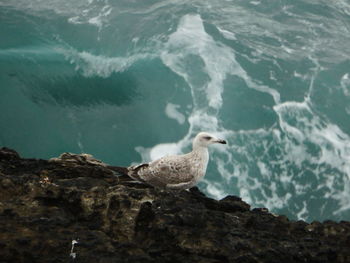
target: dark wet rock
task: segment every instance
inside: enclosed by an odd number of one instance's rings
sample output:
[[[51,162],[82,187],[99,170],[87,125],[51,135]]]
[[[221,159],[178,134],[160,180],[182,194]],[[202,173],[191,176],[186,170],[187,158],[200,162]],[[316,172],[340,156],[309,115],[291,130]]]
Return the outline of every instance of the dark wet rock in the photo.
[[[284,216],[272,215],[266,208],[253,209],[239,198],[234,196],[229,196],[219,201],[208,198],[195,187],[189,191],[173,192],[162,191],[143,184],[132,182],[127,178],[116,176],[99,161],[88,155],[63,154],[60,158],[49,160],[23,159],[13,150],[2,148],[0,152],[0,262],[192,262],[279,262],[350,262],[350,223],[344,221],[337,223],[332,221],[307,223],[302,221],[290,221]]]

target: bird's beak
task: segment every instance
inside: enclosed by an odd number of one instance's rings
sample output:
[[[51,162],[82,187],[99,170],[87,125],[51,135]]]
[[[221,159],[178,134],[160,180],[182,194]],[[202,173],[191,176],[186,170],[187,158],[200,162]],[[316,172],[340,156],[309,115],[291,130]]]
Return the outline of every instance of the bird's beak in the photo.
[[[218,139],[214,141],[221,144],[227,144],[227,142],[226,141],[221,139]]]

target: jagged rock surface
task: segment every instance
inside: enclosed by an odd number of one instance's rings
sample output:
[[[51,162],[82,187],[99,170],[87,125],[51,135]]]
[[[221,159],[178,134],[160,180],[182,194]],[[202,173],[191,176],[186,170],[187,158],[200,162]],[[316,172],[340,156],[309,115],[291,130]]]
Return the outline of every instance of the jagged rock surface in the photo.
[[[229,196],[219,201],[207,198],[195,187],[191,191],[171,192],[161,191],[142,184],[133,183],[123,177],[117,177],[100,162],[87,155],[64,154],[59,158],[51,160],[23,159],[14,151],[2,147],[0,151],[0,262],[209,262],[277,262],[350,262],[350,222],[337,223],[329,221],[322,223],[316,222],[309,224],[302,221],[292,222],[284,216],[277,216],[270,213],[265,209],[252,209],[238,197]],[[73,246],[72,241],[78,242]]]

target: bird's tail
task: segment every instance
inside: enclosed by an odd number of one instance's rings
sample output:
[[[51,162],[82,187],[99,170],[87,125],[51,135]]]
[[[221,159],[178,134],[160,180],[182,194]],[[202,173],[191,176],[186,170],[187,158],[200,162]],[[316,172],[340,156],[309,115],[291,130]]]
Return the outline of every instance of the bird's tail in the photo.
[[[106,167],[117,173],[118,175],[119,180],[121,180],[125,182],[129,182],[130,180],[134,182],[135,182],[135,178],[129,175],[129,171],[127,167],[113,166],[109,166],[109,165]]]
[[[118,174],[125,175],[129,176],[128,173],[129,172],[127,167],[113,166],[109,166],[108,164],[107,168],[108,168],[118,173]]]
[[[127,168],[128,167],[112,166],[108,166],[106,167],[118,173],[119,174],[126,176],[134,180],[141,182],[146,182],[139,176],[138,171],[142,168],[148,167],[149,164],[143,163],[145,164],[141,164]]]

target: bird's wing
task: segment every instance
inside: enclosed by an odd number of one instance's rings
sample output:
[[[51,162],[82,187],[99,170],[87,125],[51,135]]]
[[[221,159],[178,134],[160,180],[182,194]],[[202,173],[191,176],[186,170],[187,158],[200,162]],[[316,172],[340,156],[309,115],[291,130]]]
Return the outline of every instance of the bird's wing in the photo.
[[[139,176],[142,180],[158,186],[163,187],[169,184],[175,184],[184,183],[189,181],[193,178],[193,174],[191,172],[191,165],[189,159],[185,154],[180,156],[167,156],[157,160],[149,163],[147,167],[142,167],[138,172]]]
[[[147,163],[143,163],[135,166],[131,166],[127,168],[128,172],[127,173],[130,177],[136,180],[141,182],[145,182],[146,181],[142,178],[140,176],[139,172],[147,168],[148,168],[149,164]]]

